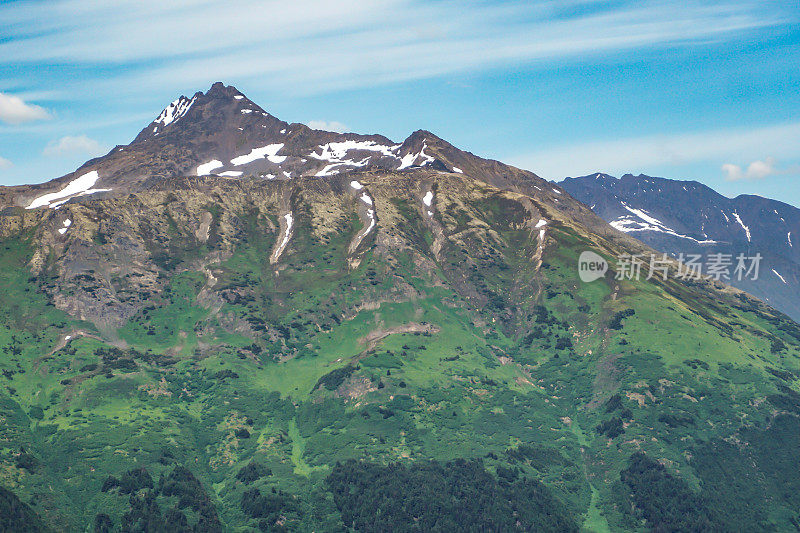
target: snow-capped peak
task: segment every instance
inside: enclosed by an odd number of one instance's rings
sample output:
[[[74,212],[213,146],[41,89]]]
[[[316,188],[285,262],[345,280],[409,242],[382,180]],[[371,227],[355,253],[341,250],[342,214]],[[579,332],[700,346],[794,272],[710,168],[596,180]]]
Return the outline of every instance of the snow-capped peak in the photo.
[[[166,126],[179,119],[185,115],[194,103],[197,97],[188,98],[184,96],[181,96],[165,108],[159,115],[154,122]]]

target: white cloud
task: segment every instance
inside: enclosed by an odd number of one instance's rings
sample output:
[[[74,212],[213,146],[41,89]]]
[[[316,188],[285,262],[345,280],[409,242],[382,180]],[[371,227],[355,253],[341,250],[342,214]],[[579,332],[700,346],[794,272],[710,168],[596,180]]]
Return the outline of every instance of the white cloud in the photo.
[[[666,165],[679,165],[702,162],[717,162],[743,158],[755,160],[766,152],[788,159],[796,158],[800,150],[800,122],[747,129],[731,129],[597,141],[546,147],[533,152],[506,159],[513,164],[533,171],[545,177],[552,179],[589,174],[598,171],[611,172],[646,172],[650,168]],[[757,176],[768,168],[767,161],[761,161],[753,167],[752,176]]]
[[[13,163],[9,160],[2,157],[0,157],[0,169],[2,169],[9,168],[13,166]]]
[[[83,154],[93,156],[102,155],[106,150],[99,142],[84,135],[78,136],[65,136],[57,140],[51,142],[44,148],[43,152],[44,156],[53,157],[71,156],[77,154]]]
[[[25,103],[22,99],[16,96],[0,93],[0,121],[15,125],[21,124],[27,122],[51,118],[50,114],[43,108],[39,106]]]
[[[312,129],[336,132],[341,133],[348,131],[349,127],[340,122],[336,121],[310,120],[307,125]]]
[[[785,168],[778,168],[776,161],[773,157],[768,157],[763,160],[755,160],[748,164],[746,169],[739,165],[730,163],[722,164],[721,169],[725,174],[726,180],[730,181],[753,180],[760,180],[773,175],[780,175],[800,173],[798,166],[792,166]]]

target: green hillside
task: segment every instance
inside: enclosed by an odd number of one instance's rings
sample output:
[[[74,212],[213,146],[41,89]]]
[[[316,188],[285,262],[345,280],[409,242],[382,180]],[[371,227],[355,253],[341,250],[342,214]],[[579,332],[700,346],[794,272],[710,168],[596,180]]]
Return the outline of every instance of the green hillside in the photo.
[[[207,180],[36,212],[8,209],[2,215],[0,250],[0,491],[0,524],[8,530],[129,531],[510,531],[794,531],[800,521],[800,326],[743,293],[702,282],[613,280],[614,272],[593,283],[581,283],[576,272],[578,254],[589,249],[611,259],[631,244],[598,235],[588,223],[530,195],[502,190],[456,174],[419,171],[410,174],[366,173],[358,177],[374,200],[378,226],[352,248],[369,223],[346,181],[297,180],[291,184]],[[269,261],[282,235],[279,223],[288,206],[295,219],[288,245],[275,263]],[[436,192],[432,217],[420,199],[427,190]],[[54,233],[67,215],[73,224],[63,236]],[[541,219],[548,221],[543,240],[534,225]]]

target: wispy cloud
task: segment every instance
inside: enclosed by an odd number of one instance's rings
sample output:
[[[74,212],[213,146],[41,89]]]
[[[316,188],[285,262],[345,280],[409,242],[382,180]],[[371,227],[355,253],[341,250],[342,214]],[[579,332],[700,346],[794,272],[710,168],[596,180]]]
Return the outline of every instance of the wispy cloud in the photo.
[[[42,158],[42,149],[49,140],[80,131],[109,144],[125,141],[173,97],[205,88],[218,79],[247,90],[289,119],[307,116],[349,118],[365,123],[352,109],[334,114],[313,106],[306,110],[307,96],[328,94],[346,108],[354,101],[344,91],[357,90],[377,107],[385,100],[385,124],[400,123],[389,94],[374,96],[392,84],[410,100],[440,81],[455,84],[503,74],[496,86],[510,88],[522,78],[540,77],[543,86],[554,80],[553,74],[573,67],[674,57],[692,48],[712,52],[716,49],[738,50],[743,45],[779,32],[800,20],[800,13],[786,2],[762,2],[758,0],[461,0],[342,0],[334,3],[327,0],[232,0],[224,3],[207,0],[118,0],[110,3],[87,0],[51,0],[47,2],[24,1],[0,2],[0,91],[48,108],[54,120],[11,125],[0,118],[0,150],[15,157],[14,181],[36,179],[64,171],[68,158]],[[475,103],[496,112],[496,128],[506,130],[515,120],[498,101]],[[769,150],[745,156],[733,153],[714,162],[715,168],[727,161],[751,161],[769,154],[789,161],[783,154]],[[562,171],[551,166],[553,177],[574,171],[581,159],[571,154],[559,156],[568,163]],[[443,94],[425,96],[419,113],[444,98]],[[518,160],[531,161],[530,168],[541,169],[539,153],[534,162],[523,154]],[[433,127],[420,115],[413,127]],[[452,104],[466,95],[452,94]],[[436,80],[431,84],[413,83],[422,80]],[[606,158],[590,166],[602,167]]]
[[[13,163],[9,160],[2,157],[0,157],[0,169],[2,169],[9,168],[13,166]]]
[[[756,180],[761,180],[773,175],[800,174],[800,168],[796,165],[780,169],[774,157],[768,157],[762,160],[755,160],[750,163],[744,168],[740,165],[729,163],[723,164],[721,169],[725,175],[727,181]]]
[[[0,63],[31,64],[50,62],[94,67],[101,71],[94,88],[138,90],[149,87],[202,86],[213,80],[268,79],[277,86],[310,93],[443,76],[479,69],[650,47],[723,39],[742,32],[788,22],[787,15],[754,1],[713,3],[690,0],[676,7],[658,0],[630,3],[601,3],[589,0],[522,2],[424,2],[417,0],[376,0],[371,2],[312,0],[289,2],[242,0],[220,3],[197,0],[170,2],[124,0],[108,4],[77,0],[63,0],[45,3],[15,3],[0,8],[0,18],[6,22],[8,37],[0,46]],[[105,69],[129,66],[122,75],[106,76]]]
[[[107,149],[100,144],[99,142],[84,135],[78,136],[65,136],[55,141],[50,142],[43,150],[44,155],[50,157],[61,157],[78,155],[95,156],[103,154]]]
[[[0,120],[9,124],[16,125],[37,120],[47,119],[52,116],[43,108],[37,105],[27,103],[20,97],[8,94],[0,93]]]
[[[596,171],[613,172],[644,172],[649,168],[666,165],[680,165],[701,162],[725,161],[744,157],[755,159],[764,153],[773,153],[776,157],[795,158],[800,151],[800,122],[747,129],[725,129],[681,134],[650,136],[554,146],[509,158],[512,164],[535,171],[544,177],[552,179],[589,174]],[[756,176],[770,166],[765,162],[753,167],[752,176]]]
[[[348,131],[349,127],[340,122],[336,121],[310,120],[307,124],[310,128],[319,130],[330,131],[341,133]]]

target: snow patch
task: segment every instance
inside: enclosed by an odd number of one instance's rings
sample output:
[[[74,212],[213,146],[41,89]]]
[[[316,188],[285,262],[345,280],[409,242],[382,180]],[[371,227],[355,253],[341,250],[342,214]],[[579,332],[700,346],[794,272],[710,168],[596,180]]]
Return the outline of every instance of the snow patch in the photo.
[[[776,276],[780,278],[780,279],[783,283],[788,285],[787,281],[774,269],[772,269],[772,271]]]
[[[402,157],[400,166],[399,166],[398,170],[402,170],[411,166],[418,156],[418,154],[408,154]]]
[[[220,161],[215,159],[203,164],[202,164],[197,167],[197,175],[200,176],[210,175],[212,171],[223,166],[223,163]]]
[[[409,167],[413,166],[424,166],[434,161],[433,157],[425,153],[425,149],[427,148],[427,144],[425,140],[419,154],[413,154],[411,153],[407,154],[401,158],[401,163],[397,170],[402,170]],[[414,164],[419,158],[423,158],[423,160],[420,164],[416,165]]]
[[[428,191],[425,195],[422,200],[425,205],[429,207],[431,207],[433,198],[434,195],[432,191]]]
[[[544,219],[540,219],[535,226],[536,230],[537,229],[544,227],[547,223],[548,222]]]
[[[425,166],[425,165],[434,161],[434,157],[431,156],[427,154],[425,154],[425,150],[427,147],[427,145],[425,141],[421,150],[419,156],[423,158],[424,160],[421,164],[420,166]]]
[[[790,247],[794,247],[793,246],[791,238],[791,232],[788,232],[787,235],[787,240]]]
[[[51,208],[55,208],[68,201],[71,197],[79,195],[81,196],[95,194],[93,193],[110,191],[112,189],[91,189],[100,177],[97,171],[90,171],[73,180],[59,192],[45,194],[34,199],[26,209],[34,209],[40,207],[47,206]]]
[[[360,198],[365,204],[369,205],[373,205],[373,201],[371,197],[365,192],[364,191],[360,197]]]
[[[252,149],[250,153],[232,159],[231,163],[236,166],[240,166],[266,157],[269,161],[278,164],[284,162],[287,158],[287,156],[280,156],[276,155],[279,150],[283,148],[284,144],[282,142],[277,144],[272,144],[262,147]]]
[[[284,219],[286,223],[286,227],[284,235],[281,242],[279,246],[276,250],[273,255],[273,262],[277,260],[280,256],[288,243],[290,237],[290,233],[293,225],[293,217],[291,212],[284,214]]]
[[[357,190],[361,190],[363,187],[363,185],[359,182],[355,180],[354,180],[350,182],[350,186],[354,189]]]
[[[237,100],[240,100],[244,98],[244,96],[242,95],[236,95],[233,97]]]
[[[367,215],[370,220],[370,224],[368,226],[358,238],[359,242],[365,238],[376,225],[375,214],[375,210],[371,208],[367,210]],[[371,206],[371,201],[370,204]]]
[[[64,235],[72,223],[73,222],[69,219],[65,219],[63,223],[63,227],[59,229],[58,230],[59,233],[63,235],[63,233]]]
[[[662,227],[666,227],[663,223],[653,217],[649,215],[644,211],[639,209],[632,208],[623,202],[622,204],[625,209],[637,216],[643,220],[651,224],[657,225]]]
[[[620,202],[623,208],[633,214],[631,215],[624,215],[609,223],[613,227],[618,230],[626,233],[642,231],[652,231],[659,232],[686,239],[691,240],[699,244],[713,244],[718,242],[710,239],[699,240],[689,236],[681,234],[670,228],[660,221],[642,210],[630,207],[624,202]],[[637,221],[632,215],[636,216],[643,222]]]
[[[197,98],[195,96],[190,100],[183,96],[174,101],[161,112],[154,122],[166,126],[179,119],[185,115],[191,107]]]
[[[316,173],[316,177],[321,177],[336,174],[342,169],[336,168],[343,166],[362,167],[368,165],[370,157],[366,157],[359,161],[346,158],[348,152],[353,150],[377,152],[384,156],[395,157],[390,147],[378,144],[373,141],[363,141],[347,140],[347,141],[327,143],[323,145],[319,145],[319,153],[315,151],[310,154],[311,158],[330,162],[323,169]]]
[[[362,141],[349,140],[341,142],[335,142],[319,145],[320,152],[319,156],[316,151],[311,153],[310,156],[317,159],[337,162],[344,159],[348,151],[355,150],[362,150],[378,152],[386,156],[394,157],[390,147],[378,144],[373,141]]]
[[[745,226],[741,218],[738,213],[734,211],[733,214],[734,217],[743,229],[744,229],[748,242],[751,242],[751,235],[749,227]]]
[[[242,109],[241,112],[243,114],[249,114],[253,112],[253,110],[249,109]]]
[[[339,170],[336,170],[336,168],[348,163],[343,162],[341,163],[335,163],[327,165],[322,169],[315,174],[316,177],[322,177],[334,175],[339,173]]]
[[[244,173],[240,171],[225,171],[220,173],[217,175],[224,177],[238,177],[240,176]]]
[[[463,174],[463,170],[459,168],[454,166],[453,168],[453,172],[458,173],[459,173]]]

